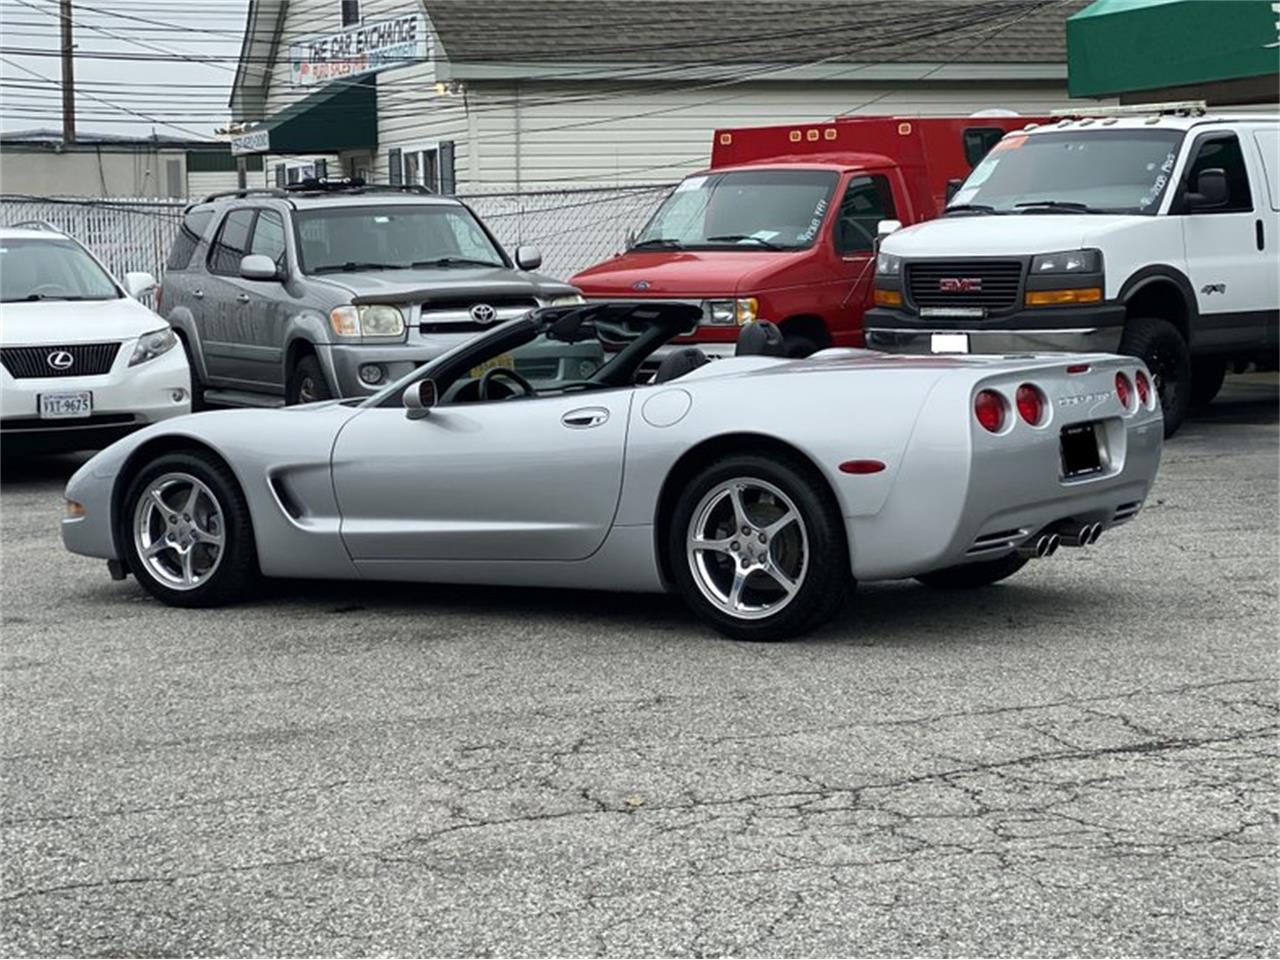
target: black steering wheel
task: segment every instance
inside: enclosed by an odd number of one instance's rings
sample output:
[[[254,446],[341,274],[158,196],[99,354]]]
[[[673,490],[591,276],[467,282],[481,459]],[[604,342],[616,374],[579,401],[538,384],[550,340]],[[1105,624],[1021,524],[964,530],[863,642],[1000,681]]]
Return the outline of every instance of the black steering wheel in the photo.
[[[528,380],[514,370],[504,367],[494,367],[484,372],[479,382],[478,391],[480,400],[485,401],[489,399],[489,392],[490,384],[496,379],[500,377],[508,380],[520,387],[524,395],[531,397],[536,396],[536,391]]]

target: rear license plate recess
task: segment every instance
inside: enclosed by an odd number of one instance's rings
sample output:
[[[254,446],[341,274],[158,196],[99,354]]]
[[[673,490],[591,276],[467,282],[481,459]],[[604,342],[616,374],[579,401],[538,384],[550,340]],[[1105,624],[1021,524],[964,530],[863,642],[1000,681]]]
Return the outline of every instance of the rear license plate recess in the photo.
[[[1095,422],[1075,424],[1062,428],[1060,438],[1060,448],[1063,479],[1073,479],[1101,472],[1103,468],[1100,446],[1099,423]]]

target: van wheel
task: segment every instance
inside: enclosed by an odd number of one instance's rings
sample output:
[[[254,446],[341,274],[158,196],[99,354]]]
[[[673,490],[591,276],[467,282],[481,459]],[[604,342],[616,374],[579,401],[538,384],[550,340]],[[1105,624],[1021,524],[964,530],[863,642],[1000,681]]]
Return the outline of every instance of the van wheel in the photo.
[[[1156,318],[1132,318],[1127,323],[1120,347],[1121,353],[1142,359],[1151,372],[1162,406],[1164,422],[1164,437],[1171,437],[1183,423],[1191,403],[1192,369],[1188,345],[1176,328],[1167,321]]]
[[[784,340],[785,355],[789,358],[805,358],[816,352],[820,347],[809,337],[798,335],[785,335]]]
[[[309,353],[298,360],[288,380],[286,401],[289,405],[309,403],[331,399],[334,395],[315,356]]]
[[[772,454],[739,454],[710,462],[683,489],[666,534],[669,569],[683,599],[697,615],[723,634],[738,640],[771,641],[788,639],[810,631],[840,611],[852,582],[841,514],[822,478],[796,459]]]
[[[1226,361],[1218,358],[1203,358],[1192,361],[1190,404],[1194,407],[1205,406],[1212,402],[1220,390],[1225,378]]]

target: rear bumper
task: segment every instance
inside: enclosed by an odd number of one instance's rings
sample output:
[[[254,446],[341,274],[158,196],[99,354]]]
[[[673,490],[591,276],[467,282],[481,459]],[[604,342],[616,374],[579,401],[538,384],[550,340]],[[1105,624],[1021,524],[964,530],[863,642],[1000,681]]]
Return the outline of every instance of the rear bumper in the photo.
[[[881,308],[869,310],[865,319],[867,348],[896,353],[927,354],[935,352],[933,334],[967,334],[968,352],[984,354],[1063,352],[1116,352],[1119,347],[1125,322],[1125,307],[1120,304],[1103,304],[1089,308],[1059,307],[1020,311],[997,320],[946,320],[922,317],[903,311]]]

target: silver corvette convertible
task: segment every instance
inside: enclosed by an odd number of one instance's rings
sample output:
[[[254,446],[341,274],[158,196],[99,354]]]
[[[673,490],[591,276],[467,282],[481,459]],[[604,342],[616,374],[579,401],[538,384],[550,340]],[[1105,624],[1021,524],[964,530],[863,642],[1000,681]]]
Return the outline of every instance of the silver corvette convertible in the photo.
[[[652,302],[541,309],[496,327],[372,397],[270,410],[206,412],[167,421],[131,435],[89,460],[69,481],[62,535],[69,550],[106,560],[116,579],[131,573],[160,600],[181,606],[209,606],[246,599],[262,577],[365,579],[678,592],[695,612],[730,637],[772,641],[806,632],[834,615],[856,581],[914,578],[934,588],[974,588],[997,582],[1062,546],[1083,546],[1138,514],[1155,476],[1161,454],[1162,420],[1156,392],[1141,361],[1116,356],[914,357],[835,348],[802,360],[785,359],[772,324],[744,326],[737,356],[710,363],[678,339],[699,322],[700,310],[685,304]],[[512,358],[591,341],[600,345],[598,366],[574,379],[526,380]]]

